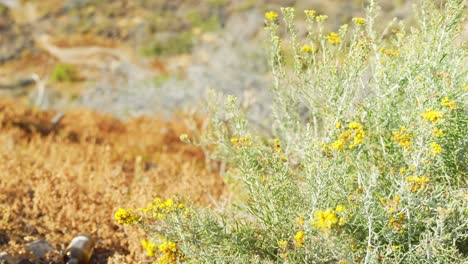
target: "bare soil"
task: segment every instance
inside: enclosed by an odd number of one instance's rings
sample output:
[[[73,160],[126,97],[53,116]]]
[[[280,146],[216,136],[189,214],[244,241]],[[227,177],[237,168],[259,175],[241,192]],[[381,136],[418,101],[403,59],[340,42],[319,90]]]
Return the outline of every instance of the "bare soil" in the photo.
[[[19,255],[33,263],[60,263],[62,250],[77,233],[87,232],[97,239],[94,263],[134,263],[144,258],[139,242],[144,236],[136,228],[119,226],[113,219],[113,213],[120,207],[128,208],[143,207],[157,196],[164,198],[175,196],[184,197],[200,205],[209,205],[211,199],[218,199],[225,190],[224,182],[217,173],[207,171],[204,153],[199,149],[179,141],[180,133],[190,133],[183,121],[184,117],[177,117],[170,121],[142,117],[124,122],[86,109],[78,109],[67,112],[55,128],[49,123],[57,113],[50,111],[40,111],[26,107],[13,100],[0,99],[0,252],[5,251],[10,255]],[[55,249],[44,258],[38,259],[26,252],[25,246],[29,241],[46,240]]]

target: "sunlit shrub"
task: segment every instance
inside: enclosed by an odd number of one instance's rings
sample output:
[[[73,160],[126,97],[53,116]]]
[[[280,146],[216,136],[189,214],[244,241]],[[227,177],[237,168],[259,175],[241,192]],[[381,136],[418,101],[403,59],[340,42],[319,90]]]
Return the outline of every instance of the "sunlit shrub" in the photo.
[[[180,137],[184,141],[213,149],[210,157],[222,160],[230,166],[224,178],[235,189],[234,198],[225,207],[215,209],[186,207],[172,210],[161,218],[142,209],[136,214],[142,227],[153,242],[160,246],[170,241],[175,243],[177,256],[172,263],[187,261],[194,263],[331,263],[377,262],[392,263],[460,263],[467,258],[467,209],[466,178],[467,118],[464,97],[466,93],[466,50],[458,43],[464,6],[462,1],[450,0],[440,10],[429,1],[422,1],[416,26],[410,27],[401,22],[393,22],[391,32],[375,30],[379,7],[371,0],[366,18],[353,18],[351,26],[343,25],[335,32],[326,32],[322,24],[328,17],[313,10],[305,10],[308,34],[301,40],[294,25],[295,11],[291,8],[282,8],[282,15],[272,12],[265,13],[265,23],[270,42],[270,60],[273,77],[271,91],[274,97],[271,134],[259,133],[249,123],[236,97],[228,96],[224,104],[221,95],[213,93],[209,102],[210,124],[199,138]],[[289,37],[278,36],[282,18]],[[160,252],[153,257],[164,263],[166,253]]]

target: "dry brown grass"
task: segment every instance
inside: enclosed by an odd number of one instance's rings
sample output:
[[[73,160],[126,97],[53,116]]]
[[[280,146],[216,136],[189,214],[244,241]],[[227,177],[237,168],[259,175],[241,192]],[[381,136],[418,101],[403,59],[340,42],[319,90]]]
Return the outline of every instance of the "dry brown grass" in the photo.
[[[139,243],[142,237],[134,228],[118,226],[113,219],[113,213],[119,207],[142,207],[156,196],[167,197],[175,195],[188,197],[199,204],[209,204],[212,198],[217,198],[226,190],[223,181],[217,174],[208,172],[205,166],[204,154],[201,150],[179,141],[179,134],[188,132],[180,117],[168,122],[156,119],[140,118],[124,122],[84,109],[67,112],[57,128],[49,133],[46,128],[55,113],[37,111],[23,106],[12,100],[0,99],[0,231],[8,233],[10,244],[0,247],[0,251],[7,249],[12,252],[21,252],[24,241],[44,238],[56,248],[57,252],[51,256],[52,260],[59,257],[59,252],[78,232],[88,232],[98,238],[97,253],[103,261],[110,254],[109,262],[115,262],[119,256],[120,262],[134,263],[143,256]],[[136,162],[139,156],[142,162]]]

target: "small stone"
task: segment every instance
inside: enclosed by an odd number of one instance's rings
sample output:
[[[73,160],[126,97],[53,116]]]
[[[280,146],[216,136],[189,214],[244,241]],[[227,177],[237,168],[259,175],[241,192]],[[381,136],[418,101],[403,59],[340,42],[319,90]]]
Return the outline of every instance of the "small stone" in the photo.
[[[3,232],[0,232],[0,246],[7,244],[9,242],[9,238],[7,234]]]
[[[26,244],[26,249],[32,253],[32,254],[38,258],[43,258],[48,252],[53,251],[53,247],[50,244],[43,240],[39,240]]]

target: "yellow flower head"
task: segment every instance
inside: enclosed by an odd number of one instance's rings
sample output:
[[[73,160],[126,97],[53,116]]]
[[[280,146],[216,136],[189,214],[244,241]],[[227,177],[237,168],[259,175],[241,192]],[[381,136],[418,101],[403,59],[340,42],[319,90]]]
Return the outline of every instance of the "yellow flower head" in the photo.
[[[265,19],[270,22],[272,22],[276,21],[278,17],[278,13],[273,11],[270,11],[265,13]]]
[[[411,186],[411,192],[416,192],[425,187],[430,181],[428,177],[426,176],[419,177],[417,176],[410,176],[406,178],[407,184],[408,182]]]
[[[338,212],[342,212],[346,210],[346,207],[342,205],[337,205],[335,211]]]
[[[287,248],[288,242],[285,240],[280,240],[279,242],[278,240],[278,245],[280,249],[284,249],[283,250]]]
[[[122,208],[120,208],[115,212],[114,217],[114,219],[120,224],[125,224],[130,225],[138,221],[139,219],[140,218],[131,211],[133,210],[126,210]]]
[[[177,250],[177,244],[174,242],[168,241],[166,241],[159,245],[159,251],[162,252],[176,252]]]
[[[340,140],[337,140],[334,142],[333,143],[331,146],[333,149],[340,150],[344,150],[344,144],[343,140],[339,139]]]
[[[400,55],[400,50],[395,50],[383,48],[382,47],[379,51],[384,54],[388,57],[392,58],[396,57]]]
[[[408,134],[407,131],[406,127],[402,126],[404,127],[401,127],[400,131],[394,131],[392,132],[393,136],[391,139],[393,141],[397,143],[398,143],[398,145],[402,147],[407,151],[409,151],[411,148],[411,143],[412,135]]]
[[[360,17],[356,17],[352,19],[352,20],[356,25],[361,26],[365,25],[366,21],[365,18]]]
[[[304,246],[304,242],[305,234],[301,231],[300,231],[296,233],[294,237],[295,243],[295,247],[298,248],[302,248]]]
[[[354,129],[362,129],[362,125],[356,122],[350,122],[349,124],[349,128]]]
[[[328,42],[332,44],[332,45],[336,45],[340,43],[340,38],[338,34],[334,32],[331,32],[326,38]]]
[[[449,101],[448,97],[445,97],[441,103],[441,106],[447,107],[452,110],[455,110],[457,107],[455,102],[451,101]]]
[[[319,210],[315,212],[314,213],[314,221],[312,224],[318,228],[326,228],[330,229],[338,223],[338,219],[335,214],[335,211],[329,209],[324,211],[323,210]]]
[[[328,17],[327,15],[320,15],[316,17],[316,21],[320,23],[324,22]]]
[[[343,122],[339,121],[335,124],[336,129],[341,129],[342,125],[342,123]]]
[[[152,241],[142,240],[141,243],[142,247],[146,250],[147,255],[150,257],[154,257],[157,249],[156,245],[151,242]]]
[[[312,19],[316,14],[316,11],[314,10],[305,10],[304,12],[308,18]]]
[[[301,51],[307,53],[311,53],[312,51],[312,47],[306,44],[301,47]]]
[[[434,128],[434,130],[432,134],[433,137],[438,137],[439,135],[439,137],[444,135],[443,131],[437,128]]]
[[[432,151],[433,155],[437,155],[441,153],[443,149],[442,148],[438,143],[432,142],[430,144],[431,148],[432,146],[433,152]]]
[[[440,120],[443,116],[444,115],[440,112],[433,110],[429,110],[422,114],[422,118],[429,121],[433,123],[435,123]]]

